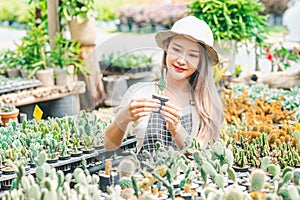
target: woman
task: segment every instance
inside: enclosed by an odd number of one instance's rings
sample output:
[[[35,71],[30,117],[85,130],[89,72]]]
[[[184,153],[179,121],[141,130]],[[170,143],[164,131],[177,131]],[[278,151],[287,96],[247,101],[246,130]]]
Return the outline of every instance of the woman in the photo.
[[[213,80],[211,66],[218,64],[218,56],[213,47],[213,35],[211,30],[205,22],[193,16],[189,16],[177,21],[169,31],[158,32],[155,37],[157,45],[164,50],[162,69],[166,69],[166,76],[167,86],[163,94],[170,100],[163,104],[158,100],[152,98],[152,94],[157,93],[157,83],[153,82],[149,83],[139,83],[134,85],[129,88],[116,111],[115,119],[105,132],[104,145],[107,150],[115,150],[121,145],[126,133],[131,126],[129,126],[130,122],[134,122],[134,127],[137,140],[137,152],[144,150],[154,152],[156,140],[164,146],[170,146],[181,149],[185,146],[186,137],[196,138],[203,148],[209,143],[219,138],[219,130],[223,120],[223,108]]]

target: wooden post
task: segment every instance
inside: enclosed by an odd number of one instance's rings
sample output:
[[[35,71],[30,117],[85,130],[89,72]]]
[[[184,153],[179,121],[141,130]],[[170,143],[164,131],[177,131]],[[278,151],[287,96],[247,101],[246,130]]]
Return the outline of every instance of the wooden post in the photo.
[[[58,0],[47,0],[48,16],[48,29],[50,41],[50,47],[53,48],[55,46],[54,43],[55,36],[58,31],[59,33],[59,19],[57,10],[58,6]]]

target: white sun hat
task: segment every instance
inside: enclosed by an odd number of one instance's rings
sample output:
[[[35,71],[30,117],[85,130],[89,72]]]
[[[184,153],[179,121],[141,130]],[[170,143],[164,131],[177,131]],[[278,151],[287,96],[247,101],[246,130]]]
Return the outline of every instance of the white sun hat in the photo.
[[[218,55],[216,51],[213,47],[214,41],[213,34],[210,28],[207,23],[202,20],[199,19],[194,16],[187,16],[175,22],[171,29],[172,30],[162,31],[158,32],[155,36],[155,39],[158,46],[163,49],[165,47],[164,46],[163,42],[168,38],[176,35],[181,34],[204,45],[209,57],[209,64],[212,66],[216,65],[219,61]]]

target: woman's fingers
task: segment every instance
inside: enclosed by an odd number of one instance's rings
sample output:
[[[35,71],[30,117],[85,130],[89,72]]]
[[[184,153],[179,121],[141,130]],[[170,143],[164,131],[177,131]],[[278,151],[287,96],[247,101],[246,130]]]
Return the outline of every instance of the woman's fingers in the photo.
[[[129,114],[133,122],[134,121],[138,120],[141,117],[145,116],[153,112],[158,110],[160,106],[160,102],[159,101],[154,99],[148,99],[144,98],[140,99],[133,99],[129,104],[128,108]]]

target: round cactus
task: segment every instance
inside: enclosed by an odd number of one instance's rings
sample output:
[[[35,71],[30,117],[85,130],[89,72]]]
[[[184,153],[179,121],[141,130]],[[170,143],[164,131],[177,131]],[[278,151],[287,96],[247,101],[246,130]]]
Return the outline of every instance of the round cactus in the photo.
[[[120,177],[131,177],[135,171],[136,169],[134,161],[130,159],[126,158],[122,160],[121,160],[119,164],[118,169]]]
[[[120,185],[122,189],[127,188],[132,188],[133,186],[131,178],[125,177],[121,177],[120,181]]]

